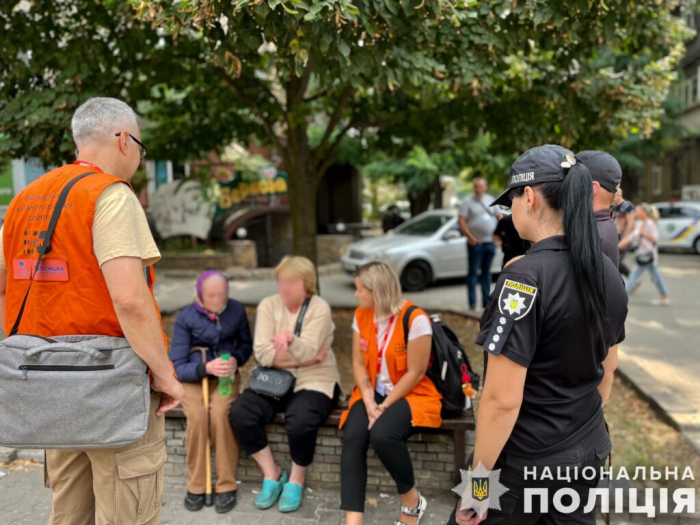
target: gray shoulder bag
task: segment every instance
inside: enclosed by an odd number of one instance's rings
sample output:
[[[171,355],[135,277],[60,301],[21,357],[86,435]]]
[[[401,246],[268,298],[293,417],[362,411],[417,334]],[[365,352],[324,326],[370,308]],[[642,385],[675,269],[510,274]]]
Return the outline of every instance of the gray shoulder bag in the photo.
[[[282,398],[293,389],[296,381],[296,375],[286,370],[270,367],[264,367],[257,365],[252,372],[249,387],[253,392],[278,400]],[[302,306],[296,322],[294,334],[298,337],[300,336],[303,323],[303,319],[310,303],[310,298],[307,298]]]
[[[121,447],[139,440],[147,430],[150,406],[150,385],[147,365],[135,353],[125,338],[99,335],[71,335],[48,337],[18,333],[21,320],[34,279],[43,258],[51,249],[51,238],[72,185],[92,172],[75,177],[64,188],[59,196],[43,241],[27,292],[9,337],[0,343],[0,445],[17,448],[62,449],[88,449]]]

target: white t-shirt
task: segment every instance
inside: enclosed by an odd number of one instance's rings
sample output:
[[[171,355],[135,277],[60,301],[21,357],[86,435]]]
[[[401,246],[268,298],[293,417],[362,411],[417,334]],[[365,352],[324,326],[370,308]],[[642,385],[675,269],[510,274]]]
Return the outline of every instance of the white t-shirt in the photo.
[[[409,329],[408,341],[427,335],[432,335],[432,325],[427,315],[422,314],[415,317]],[[375,388],[378,393],[383,396],[387,396],[393,389],[394,385],[389,374],[386,359],[382,359],[381,368],[376,381]],[[387,319],[378,323],[377,338],[377,344],[384,341],[384,337],[389,326],[389,320]],[[386,339],[387,343],[391,340],[397,322],[401,322],[401,319],[397,316],[391,326],[390,331]],[[356,317],[353,318],[353,331],[360,333],[359,326]]]
[[[501,213],[500,206],[495,206],[491,207],[490,204],[496,199],[489,194],[484,194],[480,200],[474,195],[468,197],[462,201],[459,211],[459,215],[465,218],[466,226],[478,242],[485,243],[493,242],[493,238],[498,222],[497,215]]]

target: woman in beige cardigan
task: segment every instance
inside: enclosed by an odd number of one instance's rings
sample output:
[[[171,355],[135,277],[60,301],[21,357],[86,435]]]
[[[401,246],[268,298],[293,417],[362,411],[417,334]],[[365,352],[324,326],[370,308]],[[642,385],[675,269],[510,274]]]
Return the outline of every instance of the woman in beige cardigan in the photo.
[[[279,511],[290,512],[297,510],[301,503],[306,470],[313,460],[318,429],[327,418],[337,403],[339,395],[339,377],[335,358],[332,348],[334,326],[329,305],[316,293],[316,272],[313,263],[304,257],[285,257],[275,270],[278,286],[278,294],[265,299],[258,305],[254,338],[254,354],[259,366],[288,370],[296,375],[295,387],[279,400],[247,389],[232,406],[230,418],[233,428],[245,450],[260,465],[264,478],[262,487],[254,503],[260,509],[271,508],[279,498]],[[290,475],[275,462],[263,426],[273,421],[277,412],[284,412],[292,464]],[[307,298],[309,300],[299,337],[293,334],[298,316]]]

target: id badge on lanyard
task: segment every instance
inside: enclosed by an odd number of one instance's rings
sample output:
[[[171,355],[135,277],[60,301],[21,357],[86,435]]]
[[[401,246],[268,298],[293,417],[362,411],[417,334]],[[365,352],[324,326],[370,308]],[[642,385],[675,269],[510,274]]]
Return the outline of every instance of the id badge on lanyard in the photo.
[[[395,315],[390,318],[383,337],[381,343],[378,339],[378,323],[375,327],[375,340],[377,340],[378,347],[377,364],[376,373],[377,377],[381,374],[381,370],[384,354],[389,341],[388,340],[396,317]],[[375,381],[375,390],[381,395],[385,397],[386,393],[384,385],[379,381]]]

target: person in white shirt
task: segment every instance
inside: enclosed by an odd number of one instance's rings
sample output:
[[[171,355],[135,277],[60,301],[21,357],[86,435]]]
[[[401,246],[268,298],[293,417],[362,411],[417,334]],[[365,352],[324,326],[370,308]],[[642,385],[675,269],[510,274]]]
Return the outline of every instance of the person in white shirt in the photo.
[[[353,373],[356,383],[347,410],[341,417],[340,427],[344,429],[343,447],[341,457],[341,507],[346,513],[347,525],[361,525],[363,521],[367,475],[367,451],[370,444],[395,481],[402,505],[396,524],[416,525],[425,511],[427,500],[421,496],[416,488],[412,463],[406,443],[408,437],[424,428],[439,428],[441,424],[441,397],[435,385],[426,375],[432,348],[432,324],[426,313],[402,298],[399,278],[387,264],[374,261],[360,267],[355,274],[356,295],[360,306],[356,310],[353,323]]]
[[[651,302],[655,305],[670,305],[666,284],[659,271],[658,262],[658,225],[659,213],[657,209],[649,204],[644,203],[636,207],[636,216],[641,222],[623,241],[623,248],[629,246],[634,240],[639,239],[639,247],[635,253],[637,265],[631,273],[626,284],[626,290],[630,295],[636,291],[639,279],[645,270],[649,270],[660,294],[660,298]]]
[[[468,266],[467,284],[468,290],[468,300],[470,309],[476,309],[477,304],[476,289],[478,281],[481,286],[483,307],[487,307],[491,285],[491,276],[490,269],[495,253],[494,235],[498,222],[503,216],[498,206],[490,207],[495,198],[487,193],[488,183],[483,177],[477,177],[473,182],[474,194],[463,201],[460,206],[458,223],[461,232],[467,238]]]

